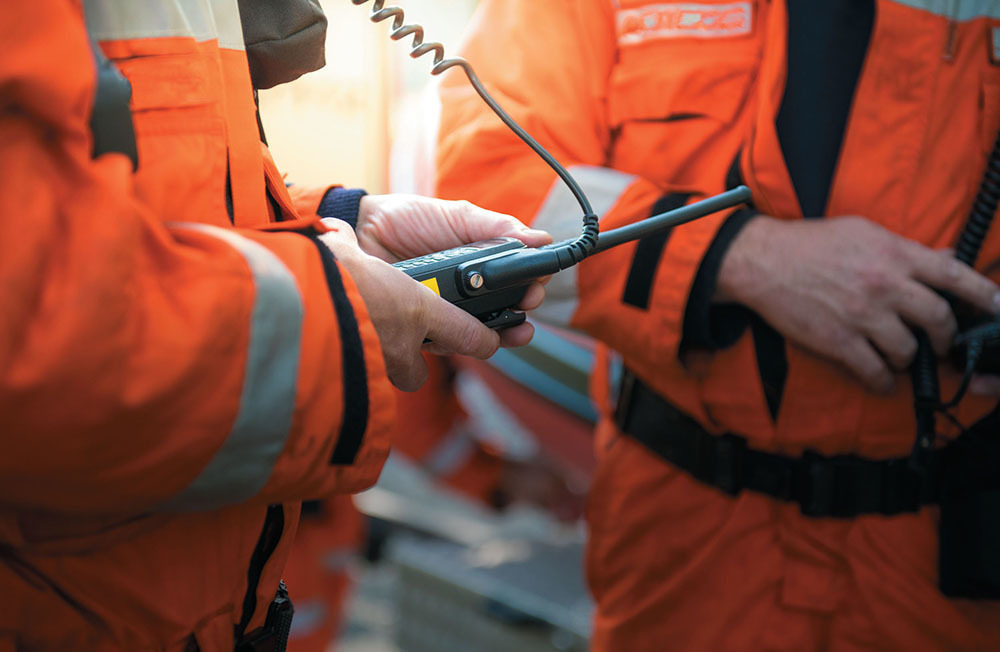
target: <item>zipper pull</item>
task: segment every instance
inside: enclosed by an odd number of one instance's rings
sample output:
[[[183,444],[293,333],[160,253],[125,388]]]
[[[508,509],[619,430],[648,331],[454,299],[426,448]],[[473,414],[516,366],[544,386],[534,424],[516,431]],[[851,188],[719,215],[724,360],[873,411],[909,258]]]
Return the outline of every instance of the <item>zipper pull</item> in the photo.
[[[945,48],[941,58],[946,62],[952,63],[954,60],[956,44],[957,22],[954,18],[950,18],[948,22]]]

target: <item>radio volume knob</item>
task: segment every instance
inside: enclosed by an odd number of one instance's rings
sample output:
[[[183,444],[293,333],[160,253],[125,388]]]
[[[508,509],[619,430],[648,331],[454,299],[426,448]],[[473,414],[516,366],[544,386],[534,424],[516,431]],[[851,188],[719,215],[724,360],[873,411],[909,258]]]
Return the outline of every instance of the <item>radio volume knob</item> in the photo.
[[[469,288],[476,290],[481,289],[484,284],[484,280],[481,274],[475,271],[471,271],[466,274],[466,283]]]

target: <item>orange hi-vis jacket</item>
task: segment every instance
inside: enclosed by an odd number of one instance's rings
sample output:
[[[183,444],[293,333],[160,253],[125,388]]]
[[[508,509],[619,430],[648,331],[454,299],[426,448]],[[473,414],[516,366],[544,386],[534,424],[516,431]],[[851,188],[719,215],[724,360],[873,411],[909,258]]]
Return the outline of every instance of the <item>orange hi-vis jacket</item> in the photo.
[[[614,428],[605,380],[593,383],[604,417],[598,432],[600,463],[590,497],[589,583],[597,601],[593,650],[608,651],[755,649],[1000,649],[1000,605],[944,599],[936,587],[936,507],[896,517],[864,516],[851,520],[807,519],[796,506],[746,492],[733,499],[677,470]],[[662,2],[647,0],[589,0],[573,1],[487,0],[480,5],[463,52],[501,104],[575,174],[608,229],[641,219],[673,203],[720,192],[736,177],[750,185],[758,211],[791,221],[803,217],[778,138],[776,120],[785,89],[788,16],[785,0]],[[849,453],[876,459],[907,456],[914,439],[913,398],[907,376],[901,375],[893,395],[873,395],[841,368],[753,325],[730,346],[713,351],[688,351],[682,347],[686,309],[696,275],[727,215],[717,214],[675,229],[654,252],[632,243],[600,254],[553,278],[539,315],[583,329],[617,351],[641,380],[712,432],[739,432],[756,448],[798,457],[808,448],[826,455]],[[862,215],[928,247],[952,247],[973,199],[1000,122],[1000,3],[969,0],[876,0],[873,27],[855,91],[824,215]],[[553,172],[493,116],[457,73],[443,82],[437,192],[514,214],[561,239],[579,233],[581,211]],[[966,425],[990,411],[996,401],[968,396],[955,414]],[[995,228],[981,254],[979,268],[993,274],[1000,256],[1000,236]],[[959,375],[942,364],[942,396],[952,395]]]
[[[366,525],[350,496],[335,496],[330,499],[304,504],[291,555],[283,577],[294,592],[296,612],[288,644],[290,652],[325,652],[339,630],[365,541]],[[497,496],[506,461],[477,440],[454,390],[453,371],[447,358],[425,354],[430,373],[424,385],[416,392],[395,391],[396,413],[401,416],[390,436],[395,454],[402,453],[436,480],[469,498],[491,504]],[[315,190],[300,191],[294,186],[290,189],[294,199],[304,201],[303,211],[314,210],[319,199]]]
[[[233,650],[234,633],[260,627],[279,580],[303,499],[360,490],[373,483],[387,453],[393,403],[377,336],[349,274],[308,236],[324,230],[316,220],[300,220],[259,138],[236,0],[166,0],[152,4],[115,0],[45,0],[7,5],[0,23],[0,177],[0,435],[0,650]],[[139,168],[118,152],[92,158],[93,138],[89,125],[96,85],[92,38],[130,81]]]

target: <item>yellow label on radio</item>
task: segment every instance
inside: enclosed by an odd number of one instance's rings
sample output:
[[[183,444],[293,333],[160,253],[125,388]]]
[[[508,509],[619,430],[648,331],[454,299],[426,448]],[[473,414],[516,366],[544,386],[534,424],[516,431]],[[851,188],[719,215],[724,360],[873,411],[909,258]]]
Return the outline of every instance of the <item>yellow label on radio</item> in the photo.
[[[441,295],[438,283],[436,277],[433,277],[419,282],[428,287],[438,295]]]

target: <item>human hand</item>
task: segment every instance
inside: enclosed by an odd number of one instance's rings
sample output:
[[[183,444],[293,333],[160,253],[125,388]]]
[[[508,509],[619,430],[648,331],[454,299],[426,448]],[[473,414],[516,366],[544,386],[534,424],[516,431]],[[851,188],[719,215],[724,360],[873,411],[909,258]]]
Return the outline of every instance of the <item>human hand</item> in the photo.
[[[365,252],[391,263],[451,248],[481,240],[499,237],[515,237],[529,247],[536,247],[551,243],[552,239],[548,233],[530,228],[512,216],[480,208],[466,201],[449,201],[408,194],[391,194],[387,195],[367,195],[361,198],[356,231],[359,244]]]
[[[390,194],[386,195],[366,195],[361,199],[355,232],[362,250],[387,262],[392,263],[482,240],[499,237],[515,237],[529,247],[538,247],[553,241],[549,233],[529,228],[514,217],[481,208],[466,201],[449,201],[409,194]],[[505,347],[523,346],[532,339],[534,328],[529,322],[500,331],[501,345]],[[528,287],[524,298],[517,308],[521,310],[532,310],[540,305],[544,297],[543,282],[548,279],[541,279]],[[426,347],[431,352],[444,355],[448,353],[434,343]]]
[[[333,251],[338,261],[348,270],[364,301],[371,320],[379,337],[389,379],[397,387],[405,391],[415,391],[426,381],[428,369],[421,352],[425,338],[433,340],[437,350],[484,359],[494,354],[501,343],[500,336],[471,315],[442,299],[431,290],[384,261],[362,252],[353,231],[338,220],[323,220],[332,230],[319,236],[320,240]]]
[[[747,224],[732,243],[720,267],[715,302],[739,302],[751,308],[788,339],[820,355],[842,363],[873,391],[888,392],[894,388],[894,372],[906,369],[914,357],[918,345],[910,327],[924,329],[937,353],[942,356],[950,347],[956,331],[956,321],[948,302],[933,290],[945,290],[977,309],[994,314],[1000,307],[1000,287],[952,257],[949,252],[932,250],[860,217],[842,217],[819,220],[785,221],[760,215]]]
[[[969,392],[974,395],[994,397],[1000,397],[1000,376],[988,374],[975,374],[969,384]]]

